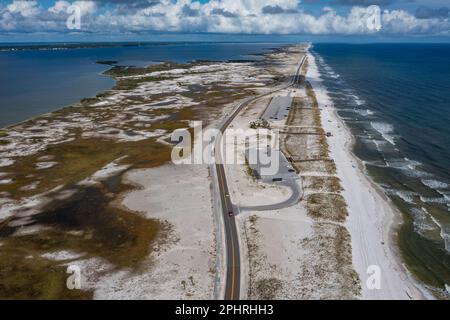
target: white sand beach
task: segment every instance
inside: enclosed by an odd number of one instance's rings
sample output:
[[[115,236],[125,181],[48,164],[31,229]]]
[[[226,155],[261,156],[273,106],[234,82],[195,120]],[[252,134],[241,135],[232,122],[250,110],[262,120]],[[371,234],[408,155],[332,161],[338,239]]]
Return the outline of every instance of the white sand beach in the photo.
[[[337,173],[345,190],[343,194],[348,206],[349,216],[346,222],[346,226],[351,235],[353,262],[354,266],[360,277],[362,284],[362,299],[423,299],[424,295],[417,284],[407,272],[400,259],[400,253],[396,250],[393,235],[401,219],[400,214],[390,201],[365,173],[363,164],[353,155],[352,150],[353,137],[342,120],[338,116],[331,100],[327,94],[326,88],[322,85],[320,75],[313,54],[308,55],[309,64],[307,79],[313,86],[321,110],[322,124],[325,131],[331,132],[333,136],[329,139],[330,153],[337,166]],[[381,273],[381,289],[370,290],[366,284],[368,277],[367,270],[371,266],[379,266]]]

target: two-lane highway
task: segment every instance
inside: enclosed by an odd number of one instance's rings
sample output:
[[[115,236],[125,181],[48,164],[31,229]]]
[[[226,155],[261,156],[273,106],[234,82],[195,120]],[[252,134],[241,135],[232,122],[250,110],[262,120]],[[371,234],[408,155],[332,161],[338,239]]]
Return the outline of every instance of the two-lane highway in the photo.
[[[220,138],[215,141],[214,152],[216,164],[215,166],[222,207],[226,242],[227,264],[225,295],[225,300],[238,300],[240,296],[240,259],[239,240],[236,226],[235,213],[228,187],[221,152],[222,142]],[[248,99],[241,103],[224,122],[220,129],[223,138],[226,129],[230,124],[240,112],[240,111],[251,103],[261,98],[282,90],[286,89],[300,82],[300,73],[306,58],[306,54],[299,64],[296,74],[288,85],[261,95]]]

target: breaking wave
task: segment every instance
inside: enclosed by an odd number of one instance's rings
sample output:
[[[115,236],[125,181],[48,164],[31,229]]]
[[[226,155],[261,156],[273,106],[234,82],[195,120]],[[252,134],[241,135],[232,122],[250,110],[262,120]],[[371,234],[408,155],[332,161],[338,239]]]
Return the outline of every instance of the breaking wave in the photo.
[[[412,215],[414,228],[416,232],[425,237],[426,237],[425,233],[431,231],[436,231],[439,227],[439,231],[440,231],[440,227],[431,219],[431,216],[428,211],[424,208],[417,208],[415,207],[410,209],[411,215]]]
[[[394,131],[394,129],[392,125],[387,123],[381,122],[370,122],[371,126],[378,132],[379,132],[384,139],[393,145],[395,145],[395,139],[392,134]]]
[[[440,189],[445,189],[449,187],[449,184],[446,183],[441,181],[430,179],[423,179],[421,180],[422,184],[423,184],[428,187],[435,190]]]
[[[372,110],[368,109],[354,109],[355,112],[363,116],[370,116],[375,114]]]
[[[364,103],[365,105],[365,100],[361,99],[356,95],[351,95],[354,99],[355,103],[359,106],[363,105]]]

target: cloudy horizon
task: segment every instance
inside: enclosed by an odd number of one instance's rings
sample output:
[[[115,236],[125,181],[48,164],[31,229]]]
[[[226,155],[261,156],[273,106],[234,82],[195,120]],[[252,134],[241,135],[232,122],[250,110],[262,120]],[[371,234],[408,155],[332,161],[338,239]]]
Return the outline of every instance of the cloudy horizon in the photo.
[[[273,35],[277,34],[322,36],[327,35],[360,36],[427,36],[450,39],[449,9],[444,1],[402,0],[232,0],[204,0],[200,1],[186,0],[108,0],[86,1],[49,0],[45,1],[25,0],[0,1],[0,35],[2,40],[10,38],[25,37],[38,40],[46,35],[56,35],[60,38],[69,39],[74,36],[86,39],[119,35],[131,37],[159,32],[178,33],[250,34]],[[73,7],[79,8],[81,26],[75,30],[68,28],[67,21],[74,12]]]

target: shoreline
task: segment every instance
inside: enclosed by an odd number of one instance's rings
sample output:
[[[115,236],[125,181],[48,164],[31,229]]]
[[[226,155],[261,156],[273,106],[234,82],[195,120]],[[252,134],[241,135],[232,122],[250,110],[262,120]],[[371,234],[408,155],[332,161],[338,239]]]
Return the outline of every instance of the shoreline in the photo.
[[[4,130],[8,130],[16,126],[24,124],[30,121],[33,121],[42,117],[49,116],[54,113],[62,110],[66,108],[74,107],[78,107],[82,106],[82,101],[85,99],[90,99],[95,98],[99,95],[109,91],[113,89],[116,84],[116,79],[112,76],[105,73],[110,70],[114,67],[110,66],[112,67],[95,74],[109,78],[115,83],[109,89],[98,91],[95,96],[81,98],[77,101],[69,104],[58,107],[56,109],[38,115],[32,116],[21,121],[16,122],[2,127],[0,127],[0,131]],[[103,65],[96,62],[95,64]]]
[[[139,68],[148,68],[154,65],[158,64],[173,63],[187,65],[194,63],[258,63],[264,60],[266,56],[283,50],[292,45],[288,43],[264,42],[266,41],[257,42],[242,42],[243,44],[247,43],[252,44],[279,44],[280,46],[267,47],[260,52],[249,53],[242,56],[242,59],[218,59],[214,60],[204,59],[193,59],[182,62],[178,62],[174,60],[152,60],[153,64],[148,64],[140,66],[130,65],[121,65],[119,60],[106,60],[100,59],[93,62],[93,65],[106,66],[107,68],[101,71],[95,73],[95,75],[106,77],[113,81],[112,85],[106,89],[97,91],[93,95],[80,97],[79,99],[71,103],[65,104],[58,104],[53,110],[27,117],[22,120],[11,123],[0,127],[0,130],[7,130],[15,126],[20,125],[44,116],[50,115],[53,113],[69,107],[77,107],[81,105],[83,100],[88,99],[94,99],[99,95],[113,90],[118,81],[113,76],[106,73],[116,67]],[[167,45],[184,43],[186,42],[167,42],[161,41],[163,42],[130,42],[130,44],[161,45]],[[191,44],[202,44],[206,43],[211,44],[217,43],[230,44],[240,44],[240,42],[228,41],[218,42],[200,41],[196,41]],[[104,46],[88,45],[86,47],[82,46],[83,49],[89,49],[104,48]],[[109,46],[110,42],[100,43],[101,44],[106,44],[106,47],[117,47],[116,45]],[[77,47],[73,48],[68,48],[64,50],[80,49]],[[84,44],[81,42],[75,42],[71,44]],[[254,59],[247,59],[252,56],[259,58]],[[37,46],[46,45],[44,44],[34,44]],[[35,49],[30,49],[30,51],[37,50]],[[97,44],[95,41],[91,44]],[[16,50],[19,51],[26,51],[24,50]],[[121,44],[128,44],[126,42]],[[0,48],[0,52],[2,52],[1,47]],[[114,64],[110,62],[115,62]],[[64,44],[68,43],[60,43]]]
[[[349,216],[345,222],[334,223],[346,228],[351,236],[350,261],[360,278],[362,290],[358,298],[367,299],[434,299],[425,286],[420,284],[408,270],[401,256],[401,249],[396,243],[397,233],[403,222],[400,211],[368,173],[364,163],[354,152],[354,146],[356,139],[345,122],[339,115],[329,95],[317,63],[317,55],[307,51],[309,66],[306,80],[311,83],[320,110],[321,120],[321,128],[333,134],[329,139],[329,152],[337,167],[337,174],[345,190],[342,194],[348,207]],[[163,181],[172,174],[175,180],[192,173],[192,179],[202,179],[201,185],[215,177],[207,167],[200,167],[196,175],[182,167],[177,170],[170,170],[170,161],[159,166],[150,168],[128,168],[121,173],[124,180],[120,183],[131,187],[112,201],[120,208],[141,215],[148,219],[162,220],[167,214],[183,235],[182,239],[187,238],[189,244],[193,242],[192,235],[184,229],[186,225],[181,222],[181,213],[185,208],[177,207],[174,201],[171,205],[161,205],[159,198],[168,197],[166,192],[153,199],[148,194],[158,194],[167,186]],[[199,279],[203,290],[188,288],[187,297],[193,294],[203,298],[217,298],[221,289],[220,279],[223,275],[223,244],[221,222],[216,216],[216,199],[214,190],[209,185],[200,191],[204,196],[203,203],[211,203],[212,225],[204,226],[204,229],[213,229],[212,237],[216,242],[213,249],[205,250],[206,246],[199,246],[193,250],[197,258],[206,261],[209,255],[215,255],[215,275],[213,276],[210,268],[200,271],[213,280]],[[252,221],[253,216],[243,214],[240,219],[249,218],[251,228],[260,223],[261,229],[267,228],[267,233],[278,229],[280,235],[286,235],[286,230],[297,234],[299,229],[291,230],[284,225],[282,219],[269,221],[282,212],[295,223],[304,227],[304,234],[309,234],[312,223],[300,205],[286,210],[275,210],[272,216],[261,213],[259,221]],[[367,266],[377,265],[381,266],[382,290],[369,290],[366,285],[367,275]],[[159,257],[166,256],[164,267],[169,260],[174,265],[179,265],[179,256],[173,255],[174,251],[183,252],[188,245],[177,246],[175,241],[164,250],[154,253]],[[128,276],[117,276],[112,274],[105,278],[109,284],[120,281],[122,293],[129,290]],[[137,288],[142,296],[165,298],[164,294],[157,291],[168,284],[160,282],[159,289],[151,292],[148,288]],[[64,109],[68,107],[83,107],[83,100],[77,103],[63,107],[57,110],[5,127],[7,129]],[[180,278],[176,281],[159,271],[159,275],[167,277],[167,283],[172,282],[174,288],[176,284],[192,282],[194,287],[194,280]],[[100,295],[121,297],[118,292],[113,292],[105,286],[101,286]],[[233,108],[234,103],[223,104],[222,117]],[[203,208],[192,208],[197,215],[203,214],[210,209],[204,210],[207,205]],[[242,234],[239,233],[242,253],[246,251]],[[190,180],[183,181],[186,190],[192,191]],[[154,188],[153,182],[148,182],[155,178],[159,181],[159,188]],[[293,216],[291,210],[297,210],[302,219]],[[125,205],[126,198],[134,200],[130,206]],[[194,274],[198,274],[198,269],[194,265],[190,270]],[[131,176],[143,181],[139,182],[126,178]],[[153,274],[148,274],[147,281],[152,281]],[[196,240],[208,242],[206,236]],[[221,120],[213,117],[212,124]],[[241,123],[245,128],[248,124],[248,120]],[[201,216],[197,216],[202,223],[206,223]],[[244,221],[240,228],[246,231]],[[181,294],[173,289],[172,294],[176,295]],[[206,291],[212,291],[212,295],[206,296]],[[252,88],[263,90],[267,86]],[[299,248],[291,248],[290,254],[295,251]],[[242,118],[248,117],[246,109]],[[239,187],[237,180],[230,179]],[[210,189],[208,198],[206,189]],[[275,252],[273,258],[279,258]],[[104,75],[115,79],[112,75]],[[160,175],[167,170],[166,175]],[[243,264],[243,269],[249,268]],[[191,193],[190,198],[196,196]],[[211,266],[210,262],[205,265]]]
[[[350,235],[342,224],[346,211],[342,204],[341,190],[332,166],[320,161],[314,166],[302,166],[302,160],[296,163],[298,177],[293,178],[304,190],[305,197],[295,204],[276,207],[290,197],[290,192],[279,184],[256,180],[248,171],[244,163],[226,167],[226,173],[232,200],[239,207],[247,207],[255,201],[274,204],[273,208],[245,210],[237,214],[241,251],[241,272],[244,276],[241,282],[241,295],[247,299],[314,300],[352,300],[360,298],[360,286],[359,278],[352,265]],[[299,83],[298,87],[288,88],[273,95],[278,96],[291,95],[294,99],[294,103],[291,107],[292,114],[289,122],[272,120],[273,126],[285,128],[318,126],[318,108],[309,86],[305,88]],[[323,150],[323,139],[317,139],[315,135],[295,135],[299,131],[295,129],[292,135],[286,134],[283,144],[293,157],[305,157],[313,160],[318,156],[328,158],[328,153]],[[270,98],[252,102],[233,122],[233,128],[246,129],[252,121],[260,117],[270,102]],[[277,73],[292,74],[305,52],[305,47],[300,45],[276,57],[279,61]],[[243,160],[247,146],[242,142],[238,148]],[[308,149],[304,152],[305,144]],[[335,207],[336,200],[339,204]]]
[[[366,172],[364,164],[353,152],[354,138],[344,121],[340,117],[331,99],[328,95],[326,87],[322,83],[321,74],[315,62],[315,56],[309,52],[310,69],[315,69],[309,77],[321,108],[322,124],[325,130],[332,132],[330,147],[331,154],[336,163],[338,176],[341,180],[345,190],[344,194],[349,210],[349,216],[345,224],[351,234],[352,242],[353,263],[355,268],[360,276],[363,290],[362,299],[418,299],[431,298],[409,272],[401,259],[399,249],[395,244],[395,236],[402,222],[399,210],[395,207]],[[372,265],[379,265],[381,272],[381,290],[368,290],[366,283],[368,276],[365,270]],[[333,143],[333,140],[340,140],[339,143]],[[389,281],[383,281],[383,279],[389,278]],[[369,202],[374,205],[371,209]],[[359,190],[356,194],[352,190]]]
[[[435,299],[432,295],[428,293],[424,287],[414,278],[405,265],[401,257],[400,249],[397,243],[397,234],[403,223],[402,214],[401,212],[384,192],[381,188],[372,178],[365,168],[363,161],[356,156],[353,151],[353,147],[356,140],[345,123],[340,117],[335,108],[334,112],[336,119],[341,122],[348,134],[352,138],[348,142],[347,146],[349,155],[357,164],[357,168],[364,177],[369,185],[376,193],[386,205],[391,214],[386,222],[386,229],[388,250],[390,250],[395,262],[401,270],[400,271],[415,288],[420,291],[420,296],[416,297],[419,299]],[[415,299],[412,296],[411,299]]]
[[[220,62],[213,64],[186,64],[186,68],[172,75],[170,66],[144,70],[132,84],[137,86],[114,91],[115,96],[101,97],[79,108],[68,108],[35,117],[36,121],[27,121],[8,127],[7,146],[2,149],[4,159],[15,159],[4,165],[3,177],[16,179],[3,184],[0,213],[12,218],[5,222],[7,237],[1,240],[3,266],[19,261],[30,261],[18,243],[26,236],[32,244],[23,245],[27,252],[32,251],[34,259],[32,264],[17,263],[22,269],[5,274],[0,284],[11,283],[11,290],[0,292],[7,297],[48,295],[45,266],[55,266],[59,272],[47,277],[63,277],[66,260],[81,264],[87,298],[106,297],[127,298],[127,292],[132,292],[134,298],[150,297],[163,299],[168,297],[212,299],[216,293],[215,262],[209,259],[215,255],[214,232],[217,228],[211,221],[210,177],[206,166],[194,172],[188,167],[172,167],[164,165],[170,158],[169,148],[162,140],[178,128],[189,128],[192,120],[216,121],[225,109],[213,107],[215,102],[225,107],[274,81],[271,73],[265,71],[256,63],[235,63]],[[137,177],[146,188],[142,190],[138,187],[127,193],[127,210],[108,205],[120,201],[106,182],[93,185],[92,177],[102,177],[114,169],[113,162],[123,159],[120,165],[130,165],[127,175],[142,169],[143,177]],[[51,196],[62,201],[62,196],[69,196],[70,187],[83,181],[83,192],[57,208],[39,208],[41,193],[57,184],[62,192]],[[14,279],[24,273],[34,275],[41,286],[36,289],[18,285]],[[172,226],[168,245],[162,251],[154,237],[160,230],[166,231],[166,219]],[[139,275],[132,272],[135,267],[142,271],[142,266],[153,271],[143,273],[144,281],[156,285],[132,287]],[[59,218],[59,211],[75,216],[76,223],[64,216],[57,221],[68,228],[59,228],[53,224],[47,227],[48,216]],[[18,230],[32,214],[42,219],[43,228],[28,224],[26,228]],[[58,239],[57,244],[42,248],[38,240],[50,233],[49,239]],[[57,278],[60,291],[53,293],[55,298],[73,296]],[[182,183],[179,192],[168,192],[178,181]],[[158,265],[148,266],[154,256],[161,257]],[[228,87],[229,91],[221,90],[217,83]],[[194,214],[186,221],[186,210]],[[125,81],[136,74],[124,74]],[[83,254],[80,258],[71,252]],[[41,170],[42,163],[48,166]],[[193,86],[199,90],[188,90]],[[32,140],[38,134],[40,139]],[[162,79],[161,74],[169,74]]]

